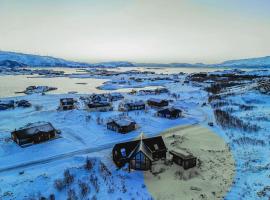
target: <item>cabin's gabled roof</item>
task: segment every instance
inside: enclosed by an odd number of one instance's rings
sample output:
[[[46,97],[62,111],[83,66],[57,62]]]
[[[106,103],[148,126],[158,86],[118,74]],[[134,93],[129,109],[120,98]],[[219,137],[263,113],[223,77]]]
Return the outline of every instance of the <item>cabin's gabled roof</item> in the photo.
[[[169,153],[183,159],[191,159],[195,158],[193,155],[183,150],[177,149],[179,150],[171,150]]]
[[[154,98],[150,98],[148,101],[149,102],[153,102],[158,103],[169,102],[167,100]]]
[[[113,120],[107,123],[109,124],[113,123],[120,127],[126,127],[136,123],[136,122],[130,119],[117,119]]]
[[[112,105],[108,102],[101,101],[99,102],[94,102],[88,103],[88,107],[90,108],[94,108],[105,107],[111,106]]]
[[[163,136],[159,136],[148,138],[144,138],[141,134],[140,139],[139,139],[132,141],[116,144],[113,149],[113,152],[117,151],[118,152],[119,152],[120,157],[117,158],[120,159],[127,159],[120,154],[121,149],[125,149],[127,155],[131,156],[135,152],[137,152],[141,150],[145,155],[151,158],[152,158],[152,153],[154,152],[163,151],[167,151],[167,149],[162,137]],[[151,155],[150,153],[151,151]]]
[[[55,131],[55,129],[52,125],[51,123],[47,122],[36,122],[38,123],[34,123],[26,125],[26,126],[12,132],[12,134],[14,134],[19,138],[25,138],[36,134],[40,132],[46,133],[47,132]]]
[[[179,108],[169,107],[171,108],[166,108],[158,111],[158,113],[165,114],[175,114],[182,113],[182,110],[178,109]]]
[[[136,156],[137,153],[141,152],[152,161],[153,161],[152,153],[151,151],[146,145],[143,140],[144,139],[141,139],[134,150],[132,151],[128,157],[130,158],[128,159],[131,159]]]

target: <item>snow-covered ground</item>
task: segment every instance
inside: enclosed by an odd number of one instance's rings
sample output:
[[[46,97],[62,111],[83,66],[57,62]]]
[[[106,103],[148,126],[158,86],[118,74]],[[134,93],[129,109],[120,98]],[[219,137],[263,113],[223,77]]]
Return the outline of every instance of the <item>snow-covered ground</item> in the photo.
[[[107,112],[90,112],[86,110],[79,99],[83,94],[42,95],[36,94],[21,97],[7,98],[16,100],[27,99],[33,106],[29,108],[17,108],[0,112],[0,194],[0,199],[15,199],[22,199],[30,197],[37,197],[43,195],[47,197],[51,194],[55,194],[59,198],[66,198],[69,189],[73,189],[78,193],[78,183],[59,191],[54,187],[54,181],[58,178],[62,179],[65,170],[70,168],[70,173],[75,175],[75,183],[79,181],[87,182],[92,173],[83,168],[87,156],[95,161],[94,171],[100,185],[100,189],[97,193],[93,183],[89,183],[91,191],[87,197],[101,199],[119,199],[150,199],[151,195],[145,186],[142,172],[129,173],[124,170],[116,170],[111,158],[111,150],[114,144],[136,138],[142,131],[147,136],[157,135],[167,129],[175,126],[193,124],[200,124],[206,126],[208,122],[215,122],[213,111],[208,102],[208,96],[203,87],[188,83],[183,83],[185,75],[178,76],[179,82],[175,82],[175,77],[171,74],[172,80],[157,80],[158,86],[164,86],[170,90],[171,94],[151,95],[132,95],[124,92],[125,100],[146,100],[150,98],[161,98],[174,100],[170,104],[181,108],[184,112],[184,118],[172,120],[155,117],[155,109],[150,108],[145,111],[133,111],[128,113],[129,117],[136,121],[139,126],[137,130],[124,135],[107,130],[105,123],[107,119],[117,116],[122,113],[117,110],[120,100],[113,103],[114,110]],[[223,130],[216,122],[212,129],[228,143],[234,156],[236,167],[236,174],[235,181],[225,199],[231,200],[238,199],[268,199],[270,192],[264,188],[270,184],[268,169],[270,165],[269,153],[269,127],[270,97],[253,90],[246,91],[223,98],[231,103],[222,108],[233,108],[232,114],[247,122],[258,124],[262,128],[257,132],[246,132],[232,128]],[[61,137],[44,143],[23,148],[15,144],[10,138],[10,132],[28,123],[38,121],[48,121],[61,131]],[[156,81],[134,82],[127,74],[119,77],[112,77],[103,87],[116,89],[123,88],[134,88],[138,82],[142,87],[149,86]],[[78,109],[69,111],[56,111],[61,97],[73,97],[80,101]],[[112,174],[106,181],[98,170],[101,162],[105,164]],[[251,110],[241,110],[236,103],[254,106]],[[114,181],[114,192],[108,191],[108,181]],[[260,196],[256,193],[266,190],[266,196]],[[145,75],[139,75],[135,77],[145,78]]]

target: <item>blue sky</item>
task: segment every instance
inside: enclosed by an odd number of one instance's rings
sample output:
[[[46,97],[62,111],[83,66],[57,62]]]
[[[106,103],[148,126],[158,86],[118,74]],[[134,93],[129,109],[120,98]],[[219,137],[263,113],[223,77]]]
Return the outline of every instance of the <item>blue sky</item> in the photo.
[[[230,59],[265,56],[270,54],[270,10],[270,0],[146,0],[36,0],[0,0],[0,50],[5,50],[56,56],[75,60],[92,61],[127,60],[141,62],[201,62],[212,63]]]

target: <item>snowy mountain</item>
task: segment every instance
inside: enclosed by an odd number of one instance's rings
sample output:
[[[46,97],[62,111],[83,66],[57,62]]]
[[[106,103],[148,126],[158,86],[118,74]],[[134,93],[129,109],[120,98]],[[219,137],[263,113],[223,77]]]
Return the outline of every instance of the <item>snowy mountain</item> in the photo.
[[[11,67],[23,67],[27,66],[34,67],[131,67],[135,66],[154,67],[221,67],[244,68],[266,68],[270,67],[270,56],[255,58],[235,60],[231,60],[216,64],[211,64],[197,63],[193,64],[187,63],[170,63],[166,64],[160,63],[134,63],[121,61],[117,62],[111,62],[93,63],[91,64],[87,63],[70,61],[62,59],[49,56],[42,56],[29,54],[10,52],[4,51],[0,51],[0,66]]]
[[[19,53],[12,52],[0,51],[0,66],[11,67],[20,67],[24,66],[35,67],[97,67],[95,66],[104,67],[128,67],[133,66],[133,64],[129,62],[123,62],[121,61],[117,62],[113,62],[99,63],[93,64],[78,62],[70,61],[58,58],[56,58],[49,56],[42,56],[29,54]]]
[[[234,60],[226,61],[222,63],[213,66],[231,67],[241,68],[246,67],[270,67],[270,56],[265,56],[267,57],[253,58],[246,59]]]
[[[18,67],[26,67],[26,65],[25,64],[10,60],[4,60],[0,61],[0,66],[3,66],[11,68]]]
[[[82,67],[87,66],[90,64],[76,62],[64,60],[65,59],[61,59],[48,56],[43,56],[27,54],[19,53],[12,52],[0,51],[0,62],[5,61],[3,60],[15,61],[15,62],[23,64],[27,66],[36,67]]]

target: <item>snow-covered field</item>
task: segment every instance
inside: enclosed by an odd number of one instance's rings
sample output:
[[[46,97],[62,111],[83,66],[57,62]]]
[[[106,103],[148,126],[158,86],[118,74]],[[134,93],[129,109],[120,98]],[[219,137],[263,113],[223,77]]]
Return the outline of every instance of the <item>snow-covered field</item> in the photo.
[[[231,105],[225,105],[223,109],[233,108],[232,114],[245,121],[258,125],[261,129],[255,132],[248,132],[232,128],[223,128],[215,122],[215,117],[213,113],[213,109],[208,103],[208,95],[202,87],[192,83],[184,83],[185,75],[169,76],[172,80],[160,80],[140,82],[133,82],[127,74],[120,77],[113,77],[104,85],[104,89],[135,88],[138,83],[140,87],[151,86],[164,86],[170,90],[170,94],[150,95],[132,95],[124,92],[125,100],[146,100],[150,98],[161,98],[174,100],[170,104],[181,108],[184,112],[184,118],[172,120],[155,117],[155,109],[149,108],[145,111],[136,111],[128,112],[128,116],[137,122],[139,127],[134,131],[124,135],[107,130],[105,121],[122,113],[117,110],[120,100],[113,103],[114,110],[107,112],[90,112],[85,109],[79,97],[85,94],[51,94],[43,95],[35,94],[26,96],[7,98],[16,100],[25,99],[31,102],[32,108],[16,108],[12,110],[0,111],[0,199],[37,199],[42,196],[47,198],[53,193],[57,199],[64,199],[69,195],[73,195],[75,191],[80,200],[84,198],[79,192],[84,183],[88,184],[88,197],[94,199],[152,199],[151,195],[144,184],[143,174],[139,172],[128,173],[124,170],[117,170],[111,159],[111,150],[114,144],[136,138],[142,131],[147,136],[157,135],[167,129],[181,125],[200,124],[206,127],[208,122],[214,122],[213,131],[223,138],[230,148],[236,162],[236,175],[234,179],[234,183],[225,198],[229,200],[240,199],[268,199],[270,192],[266,186],[270,185],[270,181],[268,172],[270,164],[269,153],[269,127],[270,97],[260,93],[256,90],[251,90],[224,97],[224,101],[229,101]],[[10,132],[29,123],[39,121],[50,121],[56,129],[61,130],[61,137],[44,143],[23,148],[15,144],[10,138]],[[69,111],[58,111],[59,101],[63,97],[73,97],[79,100],[78,109]],[[56,179],[63,179],[65,169],[69,169],[70,174],[74,175],[72,183],[60,191],[54,185]],[[85,170],[84,165],[87,157],[93,161],[93,170]],[[104,163],[112,174],[104,179],[102,167]],[[254,106],[253,109],[243,110],[236,103]],[[257,195],[262,191],[266,191],[266,195]],[[145,75],[139,75],[135,77],[145,78]],[[97,180],[99,188],[94,185]]]

